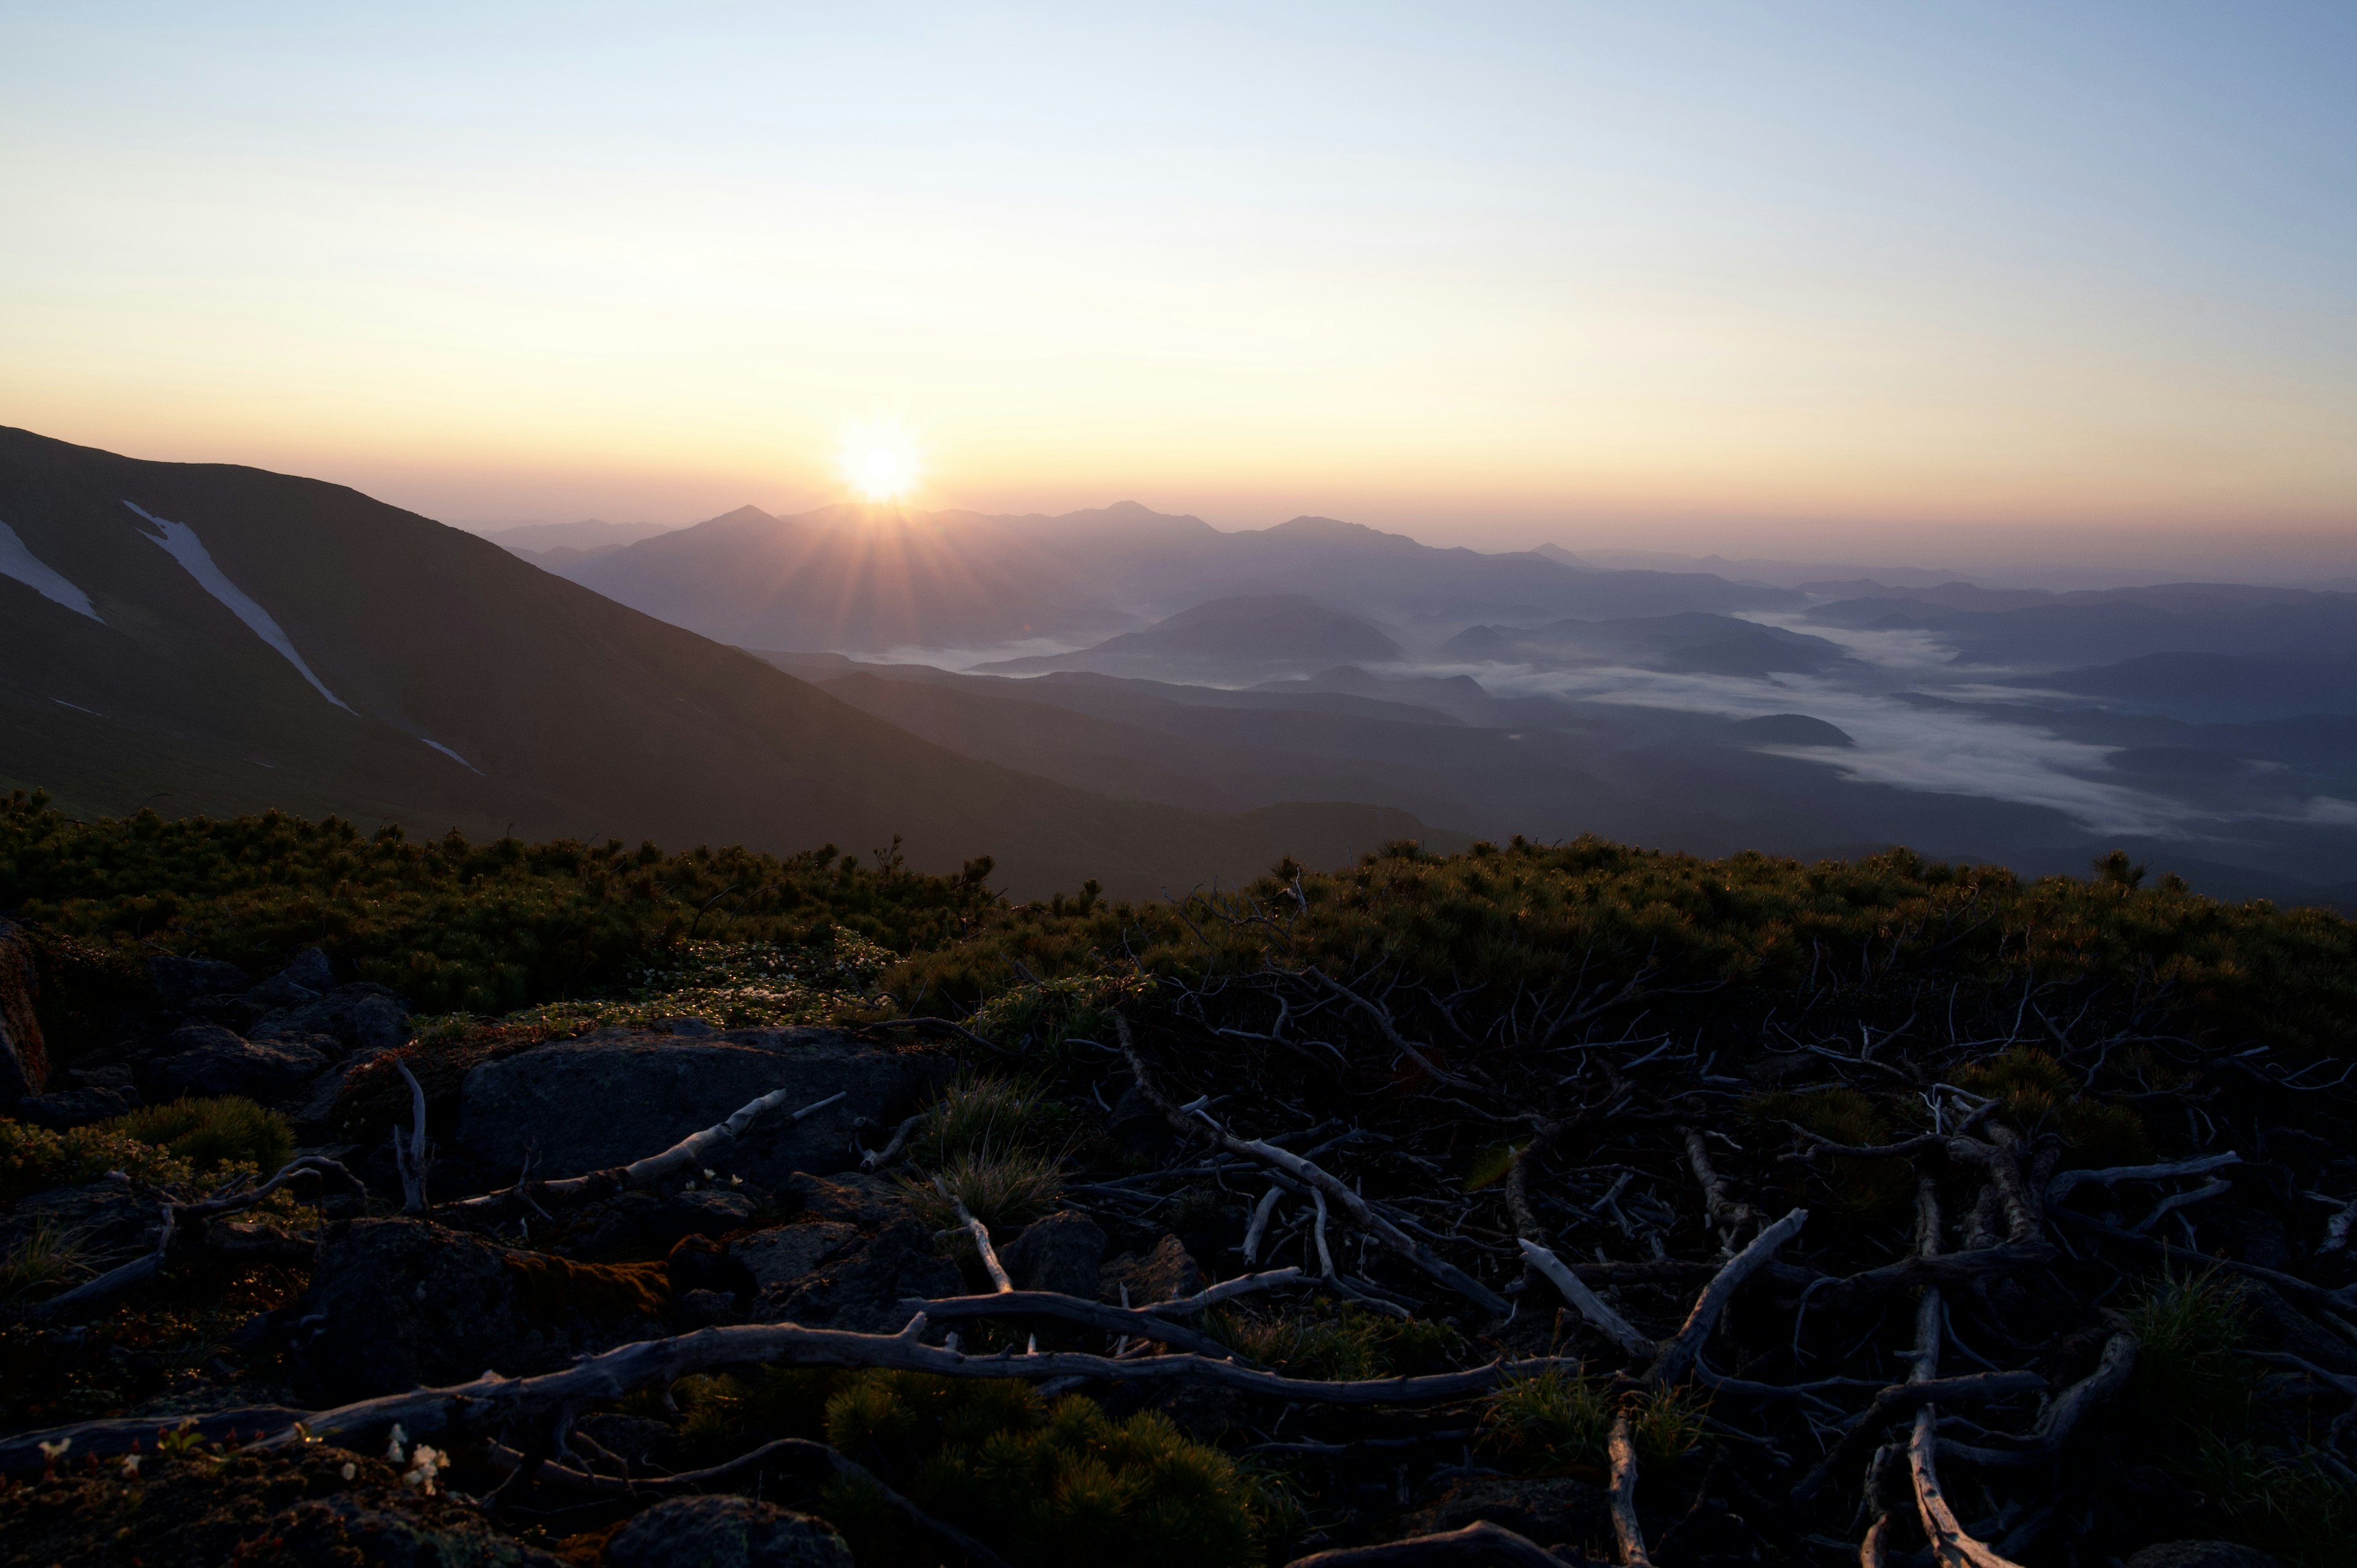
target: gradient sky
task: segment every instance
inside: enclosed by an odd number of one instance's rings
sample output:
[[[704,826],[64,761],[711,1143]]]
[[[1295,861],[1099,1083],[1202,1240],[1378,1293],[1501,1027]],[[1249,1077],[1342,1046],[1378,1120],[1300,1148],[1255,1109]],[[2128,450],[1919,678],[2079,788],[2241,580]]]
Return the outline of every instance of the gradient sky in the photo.
[[[1047,510],[1129,498],[1241,527],[1319,511],[1486,546],[1561,543],[1951,562],[1995,553],[2306,552],[2357,566],[2357,7],[2327,4],[1377,5],[156,5],[13,1],[0,23],[0,421],[140,456],[243,461],[335,478],[454,522],[702,517],[745,501],[787,510],[839,498],[834,453],[847,424],[898,419],[919,436],[931,503]]]

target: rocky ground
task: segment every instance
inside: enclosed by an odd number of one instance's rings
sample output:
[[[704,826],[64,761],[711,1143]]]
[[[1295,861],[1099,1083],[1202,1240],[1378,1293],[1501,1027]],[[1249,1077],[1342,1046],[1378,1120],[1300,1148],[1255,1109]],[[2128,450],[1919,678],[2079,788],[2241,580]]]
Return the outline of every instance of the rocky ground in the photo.
[[[565,1035],[482,1027],[421,1043],[398,993],[340,980],[317,948],[259,979],[220,962],[156,955],[152,1001],[101,1048],[51,1062],[33,1015],[27,950],[0,926],[0,998],[18,1173],[0,1225],[9,1272],[0,1346],[0,1563],[780,1564],[1794,1563],[2256,1568],[2252,1507],[2315,1513],[2276,1532],[2301,1563],[2330,1562],[2357,1384],[2357,1274],[2347,1257],[2352,1162],[2337,1098],[2261,1072],[2144,1070],[2141,1088],[2097,1099],[2096,1030],[2047,1051],[1981,1036],[1878,1056],[1872,1036],[1663,1073],[1651,1040],[1600,1037],[1552,1062],[1563,1092],[1518,1087],[1470,1048],[1446,1058],[1336,981],[1294,977],[1123,1012],[1036,1062],[962,1026],[722,1029],[697,1016]],[[127,1113],[184,1101],[247,1101],[281,1119],[293,1147],[241,1176],[91,1139]],[[2212,1496],[2154,1433],[2208,1405],[2233,1409],[2235,1454],[2199,1473],[2249,1490]],[[1327,1066],[1298,1019],[1323,1011],[1325,1037],[1354,1026],[1394,1047],[1371,1090]],[[1892,1079],[1929,1108],[1930,1133],[1889,1126],[1874,1107]]]

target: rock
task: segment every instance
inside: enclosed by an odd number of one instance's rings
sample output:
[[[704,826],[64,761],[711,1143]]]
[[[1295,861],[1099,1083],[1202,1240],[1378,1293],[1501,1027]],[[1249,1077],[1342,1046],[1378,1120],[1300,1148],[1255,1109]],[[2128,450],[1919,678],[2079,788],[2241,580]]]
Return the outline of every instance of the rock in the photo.
[[[562,1229],[551,1233],[552,1250],[576,1259],[664,1257],[683,1238],[693,1236],[720,1238],[748,1228],[757,1214],[752,1199],[736,1191],[698,1191],[669,1195],[645,1191],[625,1192],[561,1217]]]
[[[2282,1270],[2291,1262],[2285,1225],[2276,1216],[2261,1208],[2227,1200],[2215,1200],[2194,1208],[2194,1227],[2203,1251],[2218,1253],[2268,1269]]]
[[[1479,1476],[1456,1480],[1437,1502],[1402,1520],[1397,1533],[1402,1536],[1456,1530],[1476,1522],[1489,1521],[1550,1548],[1567,1544],[1595,1562],[1613,1562],[1618,1556],[1608,1493],[1599,1486],[1569,1477],[1530,1480]]]
[[[335,1404],[409,1389],[470,1380],[489,1369],[514,1376],[555,1370],[579,1356],[666,1333],[672,1298],[663,1265],[588,1265],[538,1253],[510,1251],[478,1237],[412,1219],[335,1221],[324,1232],[291,1350],[303,1396],[316,1403]]]
[[[2269,1348],[2295,1355],[2333,1373],[2357,1374],[2357,1349],[2341,1338],[2324,1330],[2266,1282],[2244,1278],[2237,1283],[2251,1337]]]
[[[1165,1235],[1144,1258],[1126,1252],[1104,1263],[1100,1271],[1097,1289],[1101,1300],[1117,1303],[1123,1299],[1123,1287],[1126,1285],[1129,1305],[1143,1305],[1193,1294],[1205,1288],[1202,1272],[1176,1235]]]
[[[23,1198],[11,1209],[0,1212],[0,1258],[14,1252],[30,1238],[44,1230],[55,1238],[74,1238],[85,1252],[86,1260],[102,1271],[153,1251],[161,1230],[160,1205],[142,1198],[123,1183],[101,1181],[81,1186],[55,1188]]]
[[[167,1054],[149,1066],[145,1076],[157,1099],[237,1095],[268,1102],[296,1092],[330,1065],[325,1054],[305,1043],[248,1041],[215,1025],[196,1024],[175,1030],[164,1042]]]
[[[813,1220],[754,1232],[730,1242],[727,1251],[756,1282],[756,1289],[787,1291],[826,1262],[860,1240],[861,1230],[853,1224],[831,1220]]]
[[[48,1066],[45,1044],[35,1012],[36,972],[30,943],[16,924],[0,918],[0,1107],[11,1106],[27,1098],[42,1094],[48,1086]]]
[[[608,1540],[606,1561],[615,1568],[854,1568],[855,1560],[846,1543],[823,1520],[746,1498],[723,1495],[669,1499],[644,1510]]]
[[[2252,1547],[2221,1541],[2181,1541],[2148,1545],[2127,1558],[2124,1568],[2281,1568],[2276,1559]]]
[[[561,1559],[498,1532],[473,1506],[446,1496],[428,1497],[403,1484],[401,1473],[382,1458],[319,1444],[178,1460],[149,1452],[136,1478],[126,1479],[118,1466],[61,1468],[59,1480],[0,1492],[0,1540],[7,1541],[10,1562],[42,1563],[253,1564],[254,1568],[288,1568],[314,1564],[380,1568],[565,1568]]]
[[[294,1006],[315,1000],[334,988],[333,970],[324,951],[316,946],[304,950],[287,968],[258,983],[244,993],[249,999],[277,1007]]]
[[[410,1038],[410,1013],[399,995],[377,984],[357,983],[335,988],[313,999],[271,1012],[251,1026],[248,1037],[258,1040],[324,1036],[339,1044],[328,1052],[331,1057],[400,1047]]]
[[[1086,1216],[1068,1210],[1049,1215],[1024,1228],[1001,1252],[1001,1260],[1017,1289],[1058,1292],[1088,1300],[1095,1296],[1106,1246],[1104,1230]]]
[[[1163,1164],[1177,1146],[1177,1134],[1160,1111],[1138,1090],[1134,1078],[1125,1077],[1127,1086],[1115,1098],[1107,1125],[1107,1136],[1121,1148],[1152,1164]]]
[[[56,1131],[63,1131],[104,1121],[136,1109],[144,1102],[135,1088],[94,1087],[54,1092],[27,1098],[18,1102],[15,1113],[21,1122]]]
[[[759,1283],[743,1262],[735,1258],[721,1244],[705,1236],[684,1236],[672,1248],[666,1259],[667,1279],[675,1296],[683,1299],[694,1293],[715,1293],[730,1299],[752,1296]]]
[[[830,1171],[846,1166],[854,1118],[888,1119],[945,1069],[937,1059],[822,1029],[738,1030],[695,1038],[612,1028],[486,1062],[467,1073],[462,1090],[457,1140],[494,1169],[517,1169],[528,1144],[538,1147],[535,1172],[555,1179],[624,1164],[660,1152],[693,1133],[717,1123],[757,1097],[784,1088],[803,1105],[845,1090],[849,1099],[797,1123],[782,1110],[718,1157],[727,1171],[774,1189],[794,1170]]]
[[[245,973],[234,965],[211,960],[162,955],[146,960],[147,972],[166,1007],[182,1010],[200,997],[242,993],[250,983]]]
[[[931,1230],[911,1218],[894,1223],[873,1236],[844,1249],[798,1282],[762,1290],[756,1310],[764,1317],[775,1316],[807,1325],[873,1332],[898,1332],[912,1314],[899,1305],[904,1298],[933,1298],[966,1294],[963,1280],[956,1266],[935,1251]]]
[[[844,1172],[830,1179],[802,1173],[791,1174],[778,1188],[780,1200],[794,1211],[810,1218],[846,1223],[870,1232],[907,1217],[909,1212],[906,1192],[891,1179],[857,1172]]]
[[[355,1051],[316,1078],[307,1089],[300,1104],[288,1107],[287,1115],[301,1137],[322,1139],[330,1137],[337,1132],[334,1111],[351,1078],[369,1063],[385,1053],[382,1048]]]

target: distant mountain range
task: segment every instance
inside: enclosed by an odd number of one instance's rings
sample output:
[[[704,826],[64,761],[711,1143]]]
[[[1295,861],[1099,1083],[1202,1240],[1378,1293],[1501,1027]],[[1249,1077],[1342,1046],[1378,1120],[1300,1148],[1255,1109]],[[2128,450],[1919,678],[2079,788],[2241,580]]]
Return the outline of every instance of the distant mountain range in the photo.
[[[878,652],[898,649],[981,649],[1033,639],[1092,642],[1217,599],[1290,594],[1309,596],[1327,608],[1437,640],[1471,622],[1800,607],[1804,596],[1701,574],[1596,572],[1535,553],[1489,554],[1436,547],[1334,519],[1305,517],[1265,530],[1223,532],[1193,517],[1166,515],[1127,503],[1047,518],[841,505],[782,519],[749,507],[586,561],[549,565],[611,598],[718,639],[764,649]]]
[[[1082,670],[1158,679],[1258,681],[1269,675],[1330,667],[1339,662],[1386,662],[1406,657],[1401,646],[1364,619],[1333,611],[1304,595],[1262,595],[1214,599],[1168,618],[1141,631],[1125,633],[1068,654],[1028,657],[977,664],[977,672],[1016,674]]]
[[[492,543],[325,483],[228,466],[147,463],[0,428],[0,788],[46,788],[77,814],[226,813],[273,808],[437,833],[651,837],[673,846],[734,842],[789,853],[829,842],[861,854],[903,833],[910,864],[940,870],[987,853],[1019,894],[1073,887],[1091,875],[1129,895],[1252,875],[1284,854],[1332,864],[1398,836],[1461,843],[1395,808],[1267,800],[1239,815],[1108,799],[946,749],[835,699],[751,656],[651,618],[519,560]]]

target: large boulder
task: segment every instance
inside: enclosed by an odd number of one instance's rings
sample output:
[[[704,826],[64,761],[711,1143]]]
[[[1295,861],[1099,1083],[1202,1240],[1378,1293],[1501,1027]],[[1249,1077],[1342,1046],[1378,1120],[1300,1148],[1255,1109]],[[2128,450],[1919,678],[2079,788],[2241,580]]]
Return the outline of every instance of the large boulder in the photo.
[[[774,1291],[780,1300],[823,1264],[860,1242],[863,1235],[856,1226],[840,1221],[809,1219],[802,1222],[757,1231],[730,1242],[728,1253],[748,1271],[758,1291]]]
[[[800,1279],[763,1287],[754,1308],[755,1316],[865,1332],[898,1332],[913,1314],[899,1305],[906,1299],[953,1296],[967,1294],[961,1271],[937,1250],[932,1230],[918,1219],[900,1219],[834,1251]]]
[[[11,1107],[27,1097],[41,1095],[48,1085],[48,1065],[43,1038],[35,1013],[36,974],[31,947],[18,926],[0,919],[0,1107]]]
[[[135,1088],[107,1085],[57,1090],[20,1101],[14,1114],[23,1122],[56,1131],[64,1131],[108,1120],[139,1108],[144,1101]]]
[[[1096,1296],[1107,1242],[1104,1231],[1090,1218],[1073,1211],[1060,1211],[1027,1225],[1001,1252],[1002,1262],[1016,1286],[1020,1290],[1055,1292],[1088,1300]]]
[[[314,947],[304,950],[287,968],[256,984],[245,993],[249,999],[273,1006],[292,1006],[316,1000],[335,986],[331,964],[321,949]]]
[[[569,1212],[560,1211],[554,1225],[541,1238],[552,1251],[577,1259],[645,1259],[664,1256],[679,1240],[691,1236],[719,1238],[748,1229],[756,1218],[756,1203],[740,1192],[724,1189],[687,1191],[671,1194],[641,1190],[628,1191]]]
[[[615,1568],[854,1568],[854,1557],[845,1542],[823,1520],[742,1497],[726,1495],[673,1498],[646,1509],[609,1539],[606,1561]]]
[[[45,1233],[56,1240],[70,1240],[94,1272],[110,1268],[153,1251],[161,1235],[161,1204],[141,1197],[124,1182],[101,1181],[81,1186],[54,1188],[25,1197],[11,1208],[0,1211],[0,1257],[16,1253],[36,1236]]]
[[[666,1333],[673,1295],[664,1264],[589,1265],[512,1249],[415,1219],[358,1219],[335,1222],[324,1232],[291,1348],[305,1398],[329,1406],[416,1387],[466,1381],[490,1369],[511,1376],[556,1370],[576,1357]]]
[[[217,961],[167,955],[150,958],[146,963],[147,972],[161,1001],[168,1009],[183,1010],[200,998],[232,995],[242,993],[249,983],[247,975],[235,965]]]
[[[401,996],[382,986],[362,983],[336,987],[322,993],[312,993],[266,1014],[249,1029],[249,1037],[259,1041],[301,1037],[319,1043],[333,1042],[328,1054],[335,1057],[400,1047],[410,1038],[410,1013]],[[290,983],[278,993],[288,996],[300,988]]]
[[[329,1066],[328,1058],[314,1045],[298,1040],[250,1041],[218,1025],[191,1024],[172,1031],[164,1043],[164,1055],[147,1066],[145,1077],[155,1099],[236,1095],[267,1102],[295,1094]]]
[[[662,1151],[691,1133],[721,1122],[748,1102],[775,1090],[790,1090],[798,1108],[845,1091],[848,1099],[798,1122],[781,1109],[714,1159],[721,1173],[775,1189],[794,1171],[833,1172],[849,1165],[853,1122],[862,1116],[881,1122],[898,1113],[942,1071],[938,1059],[821,1028],[738,1030],[692,1037],[612,1028],[487,1062],[469,1070],[463,1083],[457,1141],[493,1172],[519,1170],[529,1150],[534,1174],[554,1179],[625,1164]]]

